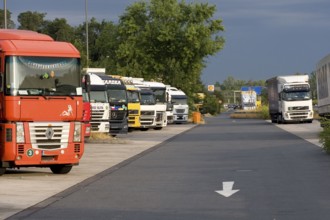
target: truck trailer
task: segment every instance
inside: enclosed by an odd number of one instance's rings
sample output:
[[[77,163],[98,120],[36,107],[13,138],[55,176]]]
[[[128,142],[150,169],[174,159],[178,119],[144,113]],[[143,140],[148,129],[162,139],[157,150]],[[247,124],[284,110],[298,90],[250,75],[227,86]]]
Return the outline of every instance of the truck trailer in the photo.
[[[316,75],[317,87],[318,107],[318,113],[321,117],[330,118],[330,96],[329,92],[330,84],[330,55],[328,55],[319,61],[319,62],[316,67]]]
[[[0,112],[1,123],[0,142],[0,175],[4,174],[7,168],[36,167],[49,167],[54,174],[65,174],[71,171],[73,165],[78,165],[84,151],[84,126],[82,122],[83,114],[82,84],[80,70],[80,53],[71,43],[54,41],[51,37],[33,31],[0,29],[0,56],[1,60],[0,71],[0,102],[1,107]]]
[[[310,92],[309,78],[308,75],[291,75],[289,76],[277,76],[267,80],[268,97],[269,105],[269,112],[271,119],[272,123],[301,122],[306,122],[311,123],[313,120],[313,113],[312,100]]]

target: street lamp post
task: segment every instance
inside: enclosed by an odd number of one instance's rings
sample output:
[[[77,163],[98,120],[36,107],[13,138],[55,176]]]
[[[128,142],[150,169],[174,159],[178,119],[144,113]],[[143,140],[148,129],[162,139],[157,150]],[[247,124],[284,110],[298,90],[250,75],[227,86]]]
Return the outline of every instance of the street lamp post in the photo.
[[[87,56],[86,65],[87,69],[89,66],[89,40],[88,25],[88,12],[87,5],[88,7],[87,0],[85,0],[85,15],[86,31],[86,58]]]
[[[7,29],[7,9],[6,0],[4,0],[4,29]]]

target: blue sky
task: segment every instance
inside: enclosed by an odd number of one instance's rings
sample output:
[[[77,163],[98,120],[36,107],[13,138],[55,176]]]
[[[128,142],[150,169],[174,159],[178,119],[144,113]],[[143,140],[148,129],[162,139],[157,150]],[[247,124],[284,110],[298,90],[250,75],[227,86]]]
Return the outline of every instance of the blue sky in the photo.
[[[311,73],[320,59],[330,53],[330,0],[195,0],[195,2],[202,2],[217,6],[217,12],[213,18],[221,18],[226,31],[222,34],[226,40],[225,48],[215,56],[207,58],[207,66],[202,73],[202,79],[205,84],[212,84],[217,81],[221,83],[229,76],[242,80],[265,80],[276,75],[289,75],[297,73]],[[13,13],[11,18],[16,22],[17,14],[27,11],[35,11],[47,13],[46,19],[65,18],[71,26],[83,23],[85,19],[85,0],[23,0],[7,0],[7,9]],[[123,13],[126,7],[135,0],[88,0],[88,18],[94,17],[98,20],[117,21],[119,16]],[[186,0],[187,3],[194,0]]]

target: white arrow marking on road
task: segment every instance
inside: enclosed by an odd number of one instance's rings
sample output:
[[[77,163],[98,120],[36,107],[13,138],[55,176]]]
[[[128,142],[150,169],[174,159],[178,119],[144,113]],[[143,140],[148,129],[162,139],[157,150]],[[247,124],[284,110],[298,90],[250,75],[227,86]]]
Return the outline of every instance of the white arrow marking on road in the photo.
[[[223,182],[223,190],[214,191],[217,193],[226,197],[229,197],[235,193],[239,191],[240,190],[233,190],[233,188],[234,182]]]

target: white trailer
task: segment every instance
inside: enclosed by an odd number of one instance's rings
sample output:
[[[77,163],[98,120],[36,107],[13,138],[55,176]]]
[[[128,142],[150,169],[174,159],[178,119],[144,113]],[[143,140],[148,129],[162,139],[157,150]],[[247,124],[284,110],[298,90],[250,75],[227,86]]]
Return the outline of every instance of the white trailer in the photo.
[[[311,123],[313,120],[313,113],[312,100],[310,92],[309,78],[308,75],[291,75],[289,76],[277,76],[270,79],[266,81],[268,90],[269,112],[271,119],[273,123],[300,122],[307,122]]]
[[[320,60],[316,67],[316,75],[317,87],[318,107],[318,112],[321,117],[323,117],[330,118],[330,96],[329,92],[330,84],[330,55],[325,56],[322,60]]]
[[[250,91],[241,91],[241,95],[242,109],[245,110],[255,110],[257,106],[257,95],[256,91],[252,90],[248,90]]]

